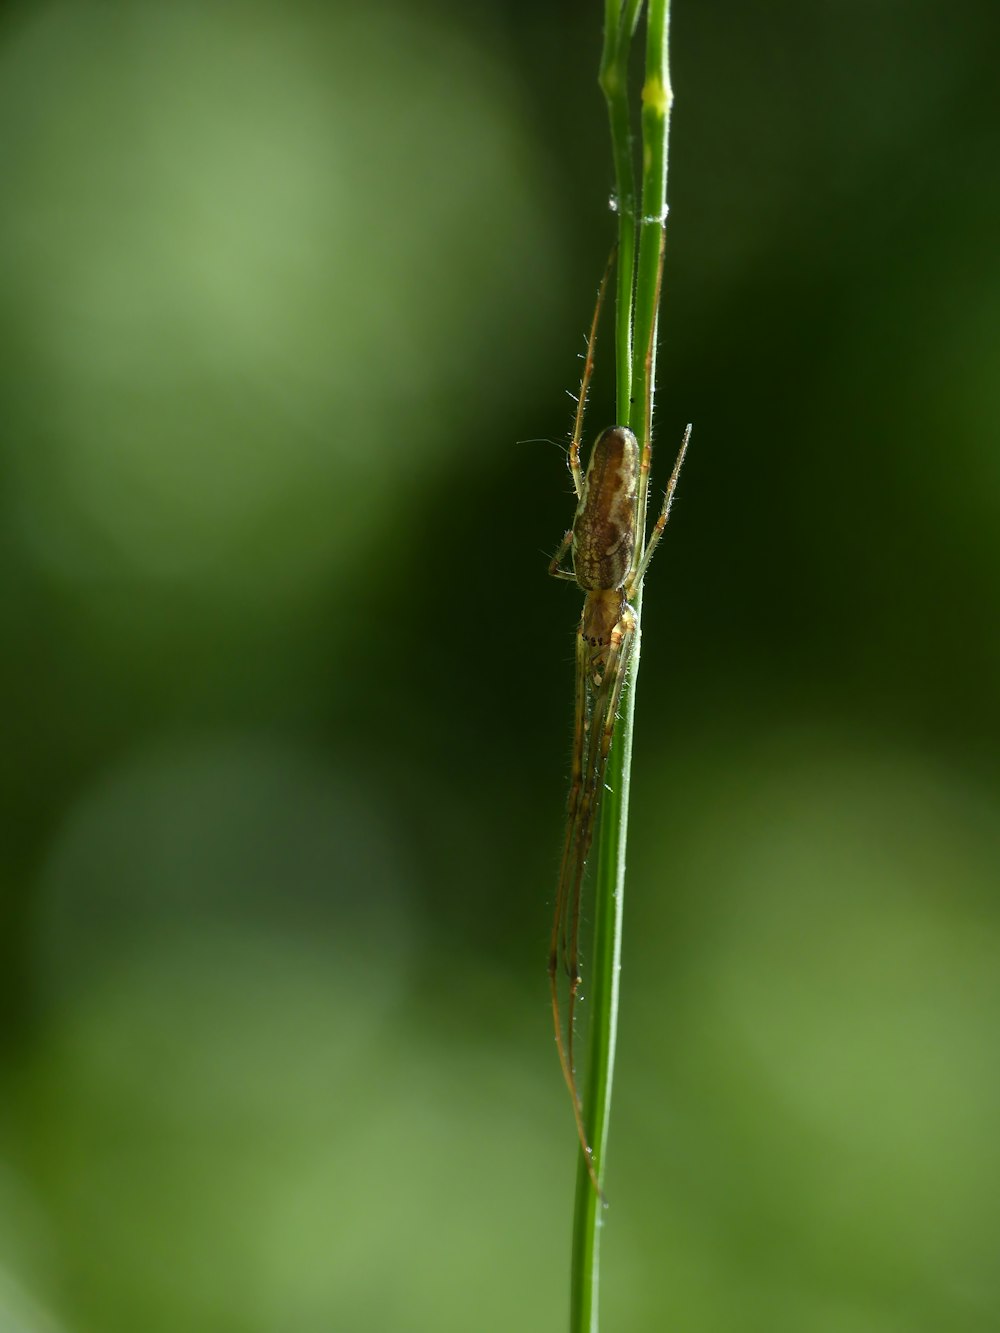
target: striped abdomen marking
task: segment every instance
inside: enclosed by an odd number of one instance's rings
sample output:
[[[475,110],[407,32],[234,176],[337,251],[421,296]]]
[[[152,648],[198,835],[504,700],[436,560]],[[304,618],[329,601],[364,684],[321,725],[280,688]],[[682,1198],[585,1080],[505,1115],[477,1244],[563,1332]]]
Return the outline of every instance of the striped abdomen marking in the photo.
[[[629,429],[615,426],[605,429],[595,442],[588,465],[574,524],[572,550],[574,571],[578,585],[584,590],[608,590],[622,588],[630,569],[636,540],[636,514],[639,449],[635,436]]]

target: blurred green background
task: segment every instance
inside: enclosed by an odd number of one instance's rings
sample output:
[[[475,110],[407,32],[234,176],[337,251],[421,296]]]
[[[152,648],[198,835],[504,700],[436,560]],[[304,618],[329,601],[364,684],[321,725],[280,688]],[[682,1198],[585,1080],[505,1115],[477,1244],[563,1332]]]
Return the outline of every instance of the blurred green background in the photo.
[[[4,622],[0,991],[0,1330],[4,1333],[223,1333],[546,1330],[564,1327],[575,1136],[551,1038],[544,963],[568,767],[576,595],[544,572],[573,508],[562,452],[594,290],[612,237],[610,153],[597,86],[599,3],[73,3],[8,4],[0,21],[0,578]],[[1000,128],[995,5],[674,0],[671,202],[655,470],[662,486],[685,421],[696,429],[669,533],[647,585],[603,1298],[607,1329],[696,1333],[972,1333],[1000,1328],[999,966]],[[610,420],[612,385],[605,338],[587,437]]]

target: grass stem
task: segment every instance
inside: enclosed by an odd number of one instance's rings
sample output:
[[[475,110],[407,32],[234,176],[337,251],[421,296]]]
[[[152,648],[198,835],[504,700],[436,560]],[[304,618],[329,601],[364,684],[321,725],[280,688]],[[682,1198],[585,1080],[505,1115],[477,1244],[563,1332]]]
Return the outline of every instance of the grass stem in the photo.
[[[616,379],[619,424],[627,423],[641,441],[645,427],[647,395],[651,419],[655,364],[655,329],[660,291],[659,266],[666,207],[668,130],[672,98],[668,62],[669,0],[648,0],[645,67],[641,111],[641,193],[636,198],[632,118],[628,86],[629,55],[642,0],[605,0],[605,33],[599,80],[608,104],[618,212],[618,287],[616,317]],[[641,634],[636,634],[630,673],[609,759],[596,853],[594,941],[589,980],[589,1058],[584,1103],[584,1119],[596,1174],[603,1190],[617,1033],[630,776]],[[571,1333],[598,1333],[600,1246],[604,1208],[594,1188],[581,1150],[577,1175],[571,1283]],[[641,587],[634,608],[641,615]],[[654,354],[647,369],[646,358],[651,344]]]

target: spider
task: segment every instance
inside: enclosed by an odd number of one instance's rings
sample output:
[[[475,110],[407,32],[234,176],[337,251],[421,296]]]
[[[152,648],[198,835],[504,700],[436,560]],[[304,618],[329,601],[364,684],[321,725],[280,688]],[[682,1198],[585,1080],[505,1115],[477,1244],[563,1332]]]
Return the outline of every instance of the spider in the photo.
[[[575,519],[551,561],[548,572],[556,578],[575,582],[586,595],[576,640],[574,735],[565,833],[548,962],[554,1030],[562,1072],[571,1097],[579,1140],[594,1189],[600,1194],[577,1087],[573,1056],[574,1010],[580,985],[579,952],[581,893],[615,725],[639,627],[634,603],[652,556],[664,531],[691,433],[688,425],[648,543],[645,538],[651,453],[651,378],[656,330],[655,318],[645,359],[646,396],[642,447],[629,427],[614,425],[603,430],[594,443],[585,473],[580,466],[580,452],[585,406],[593,370],[598,322],[614,257],[613,252],[600,285],[590,330],[568,461],[577,500]],[[564,1020],[560,994],[560,969],[569,980]],[[661,244],[654,309],[658,308],[663,261]],[[561,567],[567,552],[572,552],[572,570]]]

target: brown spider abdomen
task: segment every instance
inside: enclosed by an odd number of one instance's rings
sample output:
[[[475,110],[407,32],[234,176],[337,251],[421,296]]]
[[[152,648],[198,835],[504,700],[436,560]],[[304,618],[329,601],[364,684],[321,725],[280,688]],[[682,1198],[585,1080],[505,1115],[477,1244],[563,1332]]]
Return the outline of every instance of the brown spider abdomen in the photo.
[[[584,590],[621,589],[631,568],[636,538],[636,517],[639,450],[635,435],[627,428],[615,426],[604,430],[593,446],[573,527],[573,566],[577,583]]]

